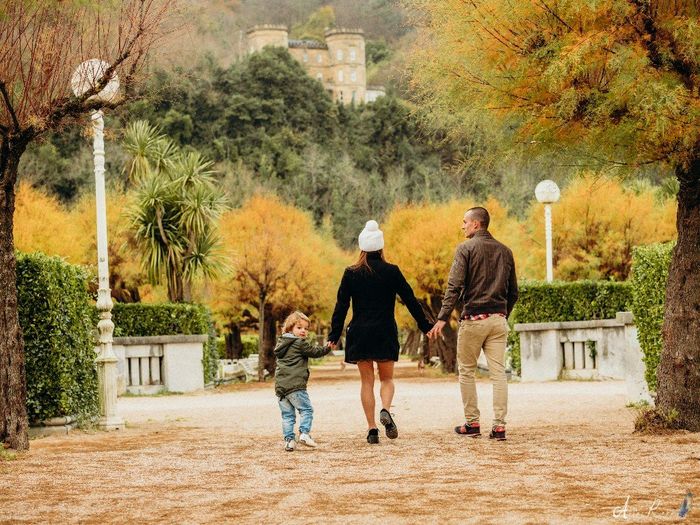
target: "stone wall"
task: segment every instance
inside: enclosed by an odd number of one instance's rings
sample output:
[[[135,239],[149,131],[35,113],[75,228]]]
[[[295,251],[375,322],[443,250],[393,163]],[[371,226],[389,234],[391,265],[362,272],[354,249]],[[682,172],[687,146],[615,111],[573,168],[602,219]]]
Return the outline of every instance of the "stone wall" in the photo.
[[[615,319],[588,321],[516,324],[514,328],[519,333],[521,353],[521,381],[548,381],[562,379],[596,380],[615,379],[623,379],[627,382],[628,398],[634,402],[651,400],[644,377],[644,365],[632,314],[628,312],[619,312]]]
[[[153,394],[164,391],[175,392],[190,392],[204,388],[203,366],[202,362],[204,345],[208,339],[208,335],[175,335],[169,336],[135,337],[114,337],[113,349],[118,359],[117,368],[117,383],[119,395],[129,392],[135,394]]]

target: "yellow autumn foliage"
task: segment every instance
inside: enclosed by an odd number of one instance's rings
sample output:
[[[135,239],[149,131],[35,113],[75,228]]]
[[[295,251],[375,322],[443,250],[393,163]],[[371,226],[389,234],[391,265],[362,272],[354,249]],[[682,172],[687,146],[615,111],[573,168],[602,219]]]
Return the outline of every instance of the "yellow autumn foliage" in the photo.
[[[516,261],[516,268],[519,268],[525,254],[524,242],[525,238],[523,225],[508,215],[507,209],[493,198],[489,198],[486,202],[478,203],[469,199],[456,200],[440,204],[419,204],[399,206],[390,212],[382,227],[385,234],[385,253],[388,261],[398,265],[413,288],[416,296],[434,307],[435,298],[441,298],[446,286],[449,272],[457,246],[465,240],[461,227],[464,214],[469,208],[480,205],[485,207],[491,215],[491,224],[489,229],[494,236],[513,250]],[[411,326],[411,321],[402,309],[398,309],[397,314],[402,325]]]
[[[610,279],[623,280],[628,277],[631,263],[632,247],[640,245],[671,240],[676,237],[676,203],[670,199],[660,202],[654,188],[643,188],[636,191],[625,187],[616,179],[587,174],[576,179],[563,190],[561,200],[552,206],[554,274],[555,279],[571,280],[582,279]],[[544,209],[542,204],[534,202],[529,211],[528,230],[532,246],[526,255],[527,277],[544,279],[545,269]]]
[[[94,194],[84,195],[70,210],[53,198],[23,182],[19,184],[17,191],[14,230],[16,249],[26,252],[38,251],[46,254],[64,257],[70,263],[95,267],[97,260],[96,237],[96,210]],[[125,290],[140,287],[140,299],[162,299],[158,290],[146,285],[139,263],[138,255],[133,248],[126,211],[130,197],[126,194],[111,190],[107,197],[107,213],[108,247],[111,285],[115,294],[126,301]]]
[[[334,304],[337,288],[343,269],[355,259],[357,253],[347,254],[339,249],[326,228],[316,229],[309,215],[275,197],[257,195],[241,208],[224,213],[219,224],[230,271],[211,284],[197,281],[197,287],[205,290],[196,294],[214,309],[221,320],[236,318],[245,308],[257,310],[260,285],[268,278],[268,300],[277,315],[297,307],[328,320]],[[671,240],[676,237],[674,200],[660,200],[653,187],[626,188],[619,180],[586,174],[563,189],[560,201],[553,205],[553,230],[555,278],[567,280],[583,279],[626,279],[629,273],[632,248],[638,245]],[[533,200],[526,222],[518,222],[495,198],[485,202],[463,199],[437,204],[399,205],[390,212],[381,226],[385,234],[385,252],[387,260],[399,265],[418,297],[428,304],[443,293],[456,246],[465,239],[460,228],[464,212],[474,205],[484,205],[491,214],[491,233],[514,251],[518,278],[545,278],[544,207]],[[22,252],[36,251],[64,257],[71,263],[94,266],[96,261],[95,216],[95,197],[87,194],[69,210],[53,198],[23,182],[17,188],[15,219],[15,246]],[[138,289],[142,301],[161,301],[166,299],[163,289],[146,284],[132,239],[126,210],[130,199],[128,194],[109,191],[107,209],[110,267],[114,289]],[[399,320],[411,324],[404,308],[398,308]]]
[[[107,193],[106,208],[109,267],[111,284],[113,291],[139,287],[140,299],[148,301],[162,301],[167,300],[167,296],[154,292],[154,287],[147,285],[141,266],[138,252],[133,241],[127,212],[132,198],[129,194],[112,190]],[[71,211],[72,228],[78,231],[82,239],[79,263],[89,265],[95,265],[97,260],[96,227],[96,210],[95,195],[86,193],[75,205]],[[123,301],[134,297],[123,297]]]
[[[83,254],[86,240],[81,236],[81,232],[76,228],[70,213],[59,203],[57,199],[39,190],[33,188],[27,182],[22,182],[17,186],[14,221],[14,239],[16,249],[23,252],[37,252],[64,257],[69,262],[76,264],[83,263]]]
[[[278,319],[293,309],[299,309],[309,314],[329,318],[342,272],[349,260],[330,237],[319,234],[308,214],[272,196],[257,195],[248,200],[241,208],[224,213],[220,222],[222,241],[231,269],[230,273],[216,280],[212,286],[210,304],[220,318],[235,318],[244,309],[258,310],[261,292]]]

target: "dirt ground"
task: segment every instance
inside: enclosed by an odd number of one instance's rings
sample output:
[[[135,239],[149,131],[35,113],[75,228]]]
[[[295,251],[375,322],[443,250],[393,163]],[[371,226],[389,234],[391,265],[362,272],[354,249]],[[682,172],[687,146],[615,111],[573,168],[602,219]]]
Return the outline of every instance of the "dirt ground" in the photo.
[[[508,442],[466,439],[451,430],[462,421],[458,387],[454,378],[419,377],[413,367],[399,370],[393,411],[401,434],[393,442],[383,437],[377,447],[366,444],[364,420],[358,398],[359,383],[353,368],[341,373],[334,367],[313,372],[309,392],[316,411],[312,433],[320,448],[284,453],[279,413],[271,384],[234,385],[191,395],[120,398],[119,409],[129,425],[122,433],[81,432],[33,440],[30,451],[12,460],[0,460],[0,523],[484,523],[700,523],[700,508],[693,509],[684,521],[676,515],[687,490],[700,494],[700,434],[683,433],[662,436],[632,435],[634,411],[625,407],[625,388],[622,382],[560,382],[510,385]],[[484,428],[491,419],[491,388],[486,380],[478,384]]]

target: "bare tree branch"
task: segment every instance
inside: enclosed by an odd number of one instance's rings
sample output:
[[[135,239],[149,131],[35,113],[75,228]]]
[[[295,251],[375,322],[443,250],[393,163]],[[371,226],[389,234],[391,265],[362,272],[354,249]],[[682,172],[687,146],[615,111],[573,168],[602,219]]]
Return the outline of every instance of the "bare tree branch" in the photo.
[[[116,3],[91,3],[57,2],[48,4],[18,0],[6,0],[4,8],[6,16],[0,27],[0,81],[7,87],[5,105],[11,104],[15,114],[0,111],[0,127],[21,129],[31,124],[37,134],[59,127],[66,118],[76,117],[101,107],[115,107],[126,101],[133,93],[132,87],[153,44],[165,36],[164,21],[176,8],[178,0],[126,0]],[[102,78],[78,97],[70,96],[69,85],[74,70],[81,62],[96,57],[110,63]],[[122,100],[96,104],[91,98],[102,90],[115,75],[119,75],[126,95]]]
[[[13,126],[16,132],[20,132],[21,128],[8,93],[6,89],[5,83],[0,80],[0,93],[2,93],[4,103],[12,119]]]

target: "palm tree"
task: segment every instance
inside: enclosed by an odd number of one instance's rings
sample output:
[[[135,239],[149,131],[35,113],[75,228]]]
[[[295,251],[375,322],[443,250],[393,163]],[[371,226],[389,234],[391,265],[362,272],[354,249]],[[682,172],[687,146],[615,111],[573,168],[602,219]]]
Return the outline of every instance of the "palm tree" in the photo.
[[[128,126],[125,136],[125,148],[133,157],[129,167],[129,179],[137,182],[135,202],[130,212],[136,241],[142,252],[144,268],[150,281],[155,284],[166,280],[169,300],[178,302],[191,301],[191,283],[198,274],[211,279],[224,267],[220,251],[220,238],[216,229],[218,219],[227,207],[223,193],[216,188],[211,163],[196,152],[182,152],[155,127],[140,120]]]

